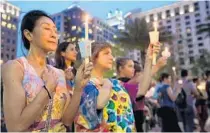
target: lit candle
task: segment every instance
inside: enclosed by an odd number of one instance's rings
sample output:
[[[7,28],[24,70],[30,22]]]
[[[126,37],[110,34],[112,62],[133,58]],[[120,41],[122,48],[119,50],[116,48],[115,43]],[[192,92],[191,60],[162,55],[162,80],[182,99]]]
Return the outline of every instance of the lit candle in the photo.
[[[162,56],[168,58],[172,55],[171,54],[169,51],[168,47],[165,47],[165,50],[162,52]]]
[[[157,33],[158,26],[157,22],[156,21],[153,23],[154,31],[156,31]]]
[[[173,65],[172,69],[175,75],[176,75],[176,67],[174,66]]]
[[[85,22],[85,40],[88,40],[89,39],[88,34],[88,27],[89,29],[88,25],[88,21],[89,17],[90,16],[86,15]]]
[[[150,41],[151,44],[155,44],[155,43],[159,42],[159,33],[157,29],[158,29],[158,23],[156,22],[153,23],[154,31],[150,32],[149,31]],[[153,53],[153,57],[152,62],[153,65],[157,65],[156,64],[157,53]]]

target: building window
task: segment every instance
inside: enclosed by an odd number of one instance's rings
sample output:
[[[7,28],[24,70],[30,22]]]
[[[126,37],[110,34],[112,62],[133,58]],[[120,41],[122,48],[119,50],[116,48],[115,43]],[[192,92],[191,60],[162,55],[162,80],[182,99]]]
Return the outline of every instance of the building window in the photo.
[[[199,43],[198,45],[199,47],[203,46],[203,43]]]
[[[190,37],[191,35],[191,33],[188,33],[187,36]]]
[[[1,54],[1,58],[4,58],[4,54],[2,52]]]
[[[190,24],[190,21],[189,21],[184,24],[188,25]]]
[[[171,23],[171,20],[167,20],[167,23]]]
[[[182,42],[182,40],[180,40],[179,39],[178,44],[181,44]]]
[[[72,26],[71,30],[72,28],[72,31],[76,30],[76,26]]]
[[[194,57],[189,57],[190,64],[193,64],[194,62]]]
[[[190,49],[189,54],[193,54],[193,51],[191,50]]]
[[[166,16],[167,18],[170,17],[170,10],[167,10],[166,12]]]
[[[14,59],[15,58],[13,54],[11,57],[11,59]]]
[[[180,11],[179,12],[179,8],[175,8],[175,16],[178,16]]]
[[[197,11],[199,10],[199,4],[200,3],[196,2],[194,4],[194,10]]]
[[[189,46],[188,44],[188,48],[192,48],[194,46],[190,44]]]
[[[9,59],[9,54],[6,54],[7,59]]]
[[[10,43],[10,39],[7,39],[7,43]]]
[[[196,23],[200,23],[200,19],[198,19],[197,18]]]
[[[185,54],[183,52],[179,52],[179,56],[180,54],[181,56]]]
[[[181,20],[179,19],[181,18],[176,18],[175,22],[176,20],[176,22]]]
[[[185,5],[184,7],[184,11],[185,13],[189,13],[189,5]]]
[[[12,44],[15,44],[15,40],[12,40]]]
[[[13,48],[12,51],[13,52],[16,50]]]
[[[192,39],[188,39],[187,42],[192,42]]]
[[[189,27],[187,27],[186,30],[187,33],[191,33],[191,28]]]
[[[200,15],[200,13],[196,13],[195,16],[195,17],[199,17]]]
[[[189,16],[185,16],[185,19],[189,19],[191,17]]]
[[[184,65],[184,58],[180,58],[179,57],[180,65]]]
[[[167,26],[168,29],[171,29],[171,26]]]
[[[202,40],[202,37],[198,37],[197,40]]]

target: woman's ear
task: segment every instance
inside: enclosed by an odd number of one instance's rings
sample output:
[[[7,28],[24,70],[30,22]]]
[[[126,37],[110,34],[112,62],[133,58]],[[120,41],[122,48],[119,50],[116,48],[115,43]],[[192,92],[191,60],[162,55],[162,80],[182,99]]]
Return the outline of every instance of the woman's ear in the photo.
[[[61,52],[61,56],[65,57],[65,52]]]
[[[29,42],[31,42],[33,38],[33,36],[29,30],[26,29],[23,31],[24,35]]]

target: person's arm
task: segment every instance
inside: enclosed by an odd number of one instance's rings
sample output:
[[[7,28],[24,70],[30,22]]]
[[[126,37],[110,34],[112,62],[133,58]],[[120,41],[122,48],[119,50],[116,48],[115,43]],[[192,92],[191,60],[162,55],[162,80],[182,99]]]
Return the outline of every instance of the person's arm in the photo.
[[[170,87],[168,88],[167,89],[167,93],[169,97],[172,101],[175,101],[176,100],[178,95],[179,95],[181,88],[177,88],[175,92],[174,93],[171,87]]]
[[[137,97],[144,96],[149,88],[152,77],[152,69],[151,71],[152,67],[152,59],[148,56],[146,56],[145,64],[144,66],[143,79],[142,77],[141,81],[138,81],[141,83],[138,88]]]
[[[4,97],[4,113],[8,132],[14,131],[17,132],[23,131],[26,131],[29,127],[34,121],[42,112],[49,100],[48,94],[45,89],[42,89],[36,97],[30,104],[26,105],[26,98],[24,89],[22,85],[23,75],[23,69],[21,65],[16,61],[10,61],[2,66],[2,73],[4,88],[3,99]]]
[[[157,62],[157,64],[152,67],[152,76],[153,76],[161,69],[167,64],[167,58],[163,57],[160,57]]]
[[[199,93],[197,89],[196,90],[196,86],[194,86],[192,82],[189,82],[189,85],[191,89],[192,94],[196,97],[199,97]]]
[[[80,105],[80,101],[82,96],[83,90],[88,83],[88,82],[90,78],[91,71],[93,67],[92,63],[86,64],[86,66],[84,62],[83,63],[79,68],[76,75],[75,80],[75,88],[73,94],[73,95],[69,104],[64,112],[62,119],[63,123],[67,126],[70,126],[74,120],[75,117],[78,111],[79,105]],[[64,77],[64,72],[63,75]]]

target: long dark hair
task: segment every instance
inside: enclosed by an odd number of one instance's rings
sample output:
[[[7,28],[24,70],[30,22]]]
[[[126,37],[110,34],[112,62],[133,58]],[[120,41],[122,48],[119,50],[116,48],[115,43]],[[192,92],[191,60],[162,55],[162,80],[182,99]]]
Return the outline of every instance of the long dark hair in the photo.
[[[55,53],[55,60],[56,64],[55,67],[59,69],[65,70],[67,67],[65,62],[65,58],[61,55],[61,53],[66,51],[67,47],[70,45],[68,44],[74,44],[70,42],[63,42],[59,44]],[[72,61],[71,65],[73,68],[73,70],[72,71],[75,76],[76,74],[76,67],[75,69],[74,64]]]

